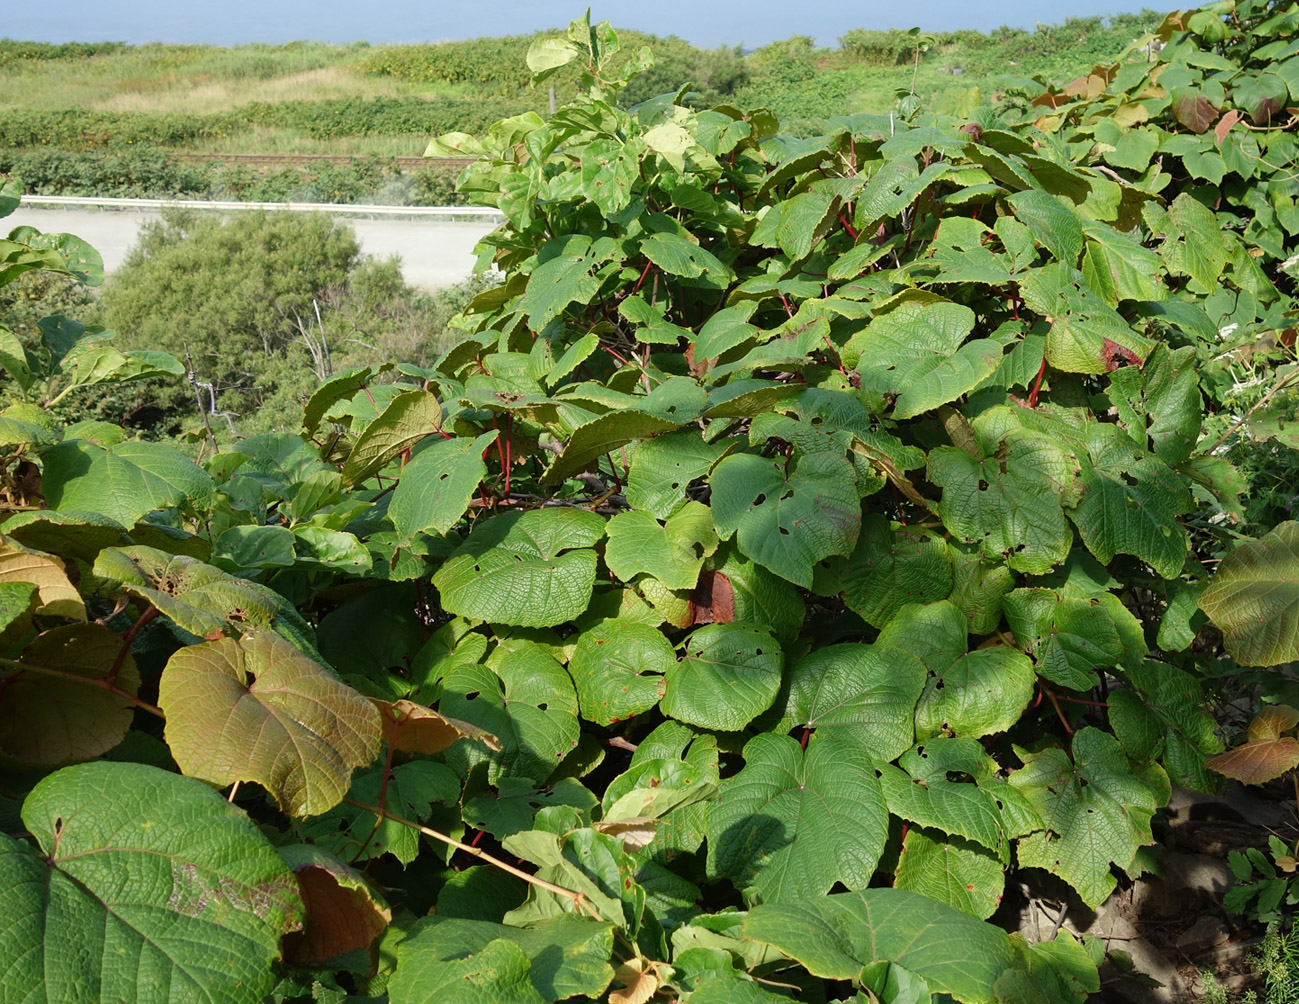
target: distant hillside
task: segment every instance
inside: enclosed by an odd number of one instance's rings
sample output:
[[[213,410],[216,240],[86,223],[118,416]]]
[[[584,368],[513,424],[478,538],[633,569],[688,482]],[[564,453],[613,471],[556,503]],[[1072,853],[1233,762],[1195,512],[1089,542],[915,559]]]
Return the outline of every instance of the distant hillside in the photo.
[[[20,174],[30,190],[46,193],[210,196],[355,201],[374,197],[417,203],[450,199],[451,172],[400,167],[390,158],[420,155],[430,134],[454,130],[476,132],[505,115],[548,110],[548,90],[532,88],[524,58],[533,35],[434,44],[376,47],[363,43],[341,46],[307,42],[233,47],[87,43],[47,44],[0,39],[0,170]],[[817,48],[810,38],[797,36],[744,54],[737,46],[704,51],[678,38],[619,32],[627,52],[649,45],[656,60],[623,94],[628,105],[691,82],[698,102],[770,107],[794,133],[815,134],[830,115],[891,108],[898,93],[913,89],[937,109],[958,113],[984,95],[1036,75],[1067,79],[1116,56],[1161,19],[1151,10],[1108,18],[1074,18],[1030,31],[1008,28],[913,36],[903,31],[850,30],[835,48]],[[354,165],[232,167],[194,159],[205,154],[307,154],[343,154],[367,159]],[[572,73],[551,78],[560,101],[576,84]]]

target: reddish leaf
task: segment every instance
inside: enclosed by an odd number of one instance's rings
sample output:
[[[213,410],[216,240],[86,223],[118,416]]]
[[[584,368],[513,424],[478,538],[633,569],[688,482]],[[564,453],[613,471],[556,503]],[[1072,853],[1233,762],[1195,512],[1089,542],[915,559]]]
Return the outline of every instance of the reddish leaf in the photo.
[[[301,931],[288,934],[284,939],[284,956],[287,961],[305,965],[317,964],[359,948],[366,948],[386,929],[392,918],[389,907],[360,874],[324,851],[312,845],[299,844],[278,848],[280,855],[295,873],[305,912],[305,924]]]
[[[1120,364],[1120,360],[1139,367],[1143,364],[1141,358],[1132,350],[1105,337],[1103,341],[1102,356],[1106,371],[1112,371],[1118,368]]]
[[[1185,90],[1175,95],[1173,101],[1174,115],[1180,123],[1197,134],[1205,132],[1215,122],[1219,110],[1196,90]]]
[[[384,741],[402,752],[429,755],[444,751],[462,737],[481,742],[491,750],[499,752],[502,748],[499,738],[492,734],[471,724],[445,716],[427,707],[405,699],[394,702],[371,699],[382,715]]]
[[[1299,741],[1287,736],[1274,739],[1251,742],[1205,760],[1205,767],[1247,784],[1261,784],[1280,776],[1299,765]]]
[[[1217,144],[1220,148],[1228,133],[1241,118],[1241,114],[1238,110],[1232,109],[1225,113],[1214,128]]]
[[[727,575],[705,569],[701,574],[698,583],[691,593],[689,603],[690,625],[731,623],[735,620],[733,590]]]

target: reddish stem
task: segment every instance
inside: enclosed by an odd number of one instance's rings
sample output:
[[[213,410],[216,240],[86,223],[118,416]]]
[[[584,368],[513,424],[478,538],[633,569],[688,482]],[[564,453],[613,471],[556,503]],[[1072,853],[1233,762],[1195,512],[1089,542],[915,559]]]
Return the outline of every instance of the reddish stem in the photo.
[[[158,615],[157,607],[149,606],[133,624],[123,637],[121,647],[110,670],[105,679],[109,687],[115,687],[117,675],[134,641],[140,630]]]
[[[652,267],[653,263],[651,262],[647,262],[644,269],[641,274],[630,295],[634,295],[638,292],[645,280]]]
[[[1047,363],[1046,359],[1044,355],[1037,377],[1028,399],[1028,406],[1035,409],[1037,405],[1039,391],[1045,374]]]
[[[504,489],[505,497],[508,498],[510,494],[510,484],[512,461],[512,445],[511,441],[512,433],[512,415],[507,413],[506,418],[505,441],[505,456],[504,460],[505,470]]]
[[[850,224],[842,212],[838,212],[839,219],[844,229],[854,241],[857,240],[858,234]]]

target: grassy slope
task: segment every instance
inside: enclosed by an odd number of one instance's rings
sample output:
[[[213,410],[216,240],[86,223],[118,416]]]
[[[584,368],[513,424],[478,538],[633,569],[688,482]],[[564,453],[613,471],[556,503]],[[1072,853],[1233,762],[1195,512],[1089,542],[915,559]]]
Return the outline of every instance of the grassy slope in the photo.
[[[39,47],[0,41],[0,154],[29,143],[5,138],[5,122],[46,114],[74,124],[57,135],[37,117],[35,133],[47,147],[87,150],[109,147],[148,149],[181,147],[199,153],[337,153],[384,157],[421,154],[431,130],[462,127],[471,130],[499,115],[545,109],[545,95],[526,86],[523,59],[530,38],[517,37],[430,46],[378,47],[313,43],[233,47],[155,45],[124,47],[100,54],[38,59]],[[638,86],[655,94],[686,78],[697,81],[707,100],[770,106],[794,132],[816,132],[828,115],[889,109],[898,90],[912,86],[911,43],[895,33],[856,31],[844,37],[858,45],[818,50],[801,37],[773,44],[743,56],[734,50],[702,51],[676,38],[659,39],[623,32],[624,45],[650,44],[660,64]],[[1040,73],[1066,79],[1113,57],[1159,17],[1151,12],[1112,19],[1077,19],[1027,32],[1004,29],[988,35],[965,31],[937,36],[920,62],[914,85],[931,106],[956,112],[999,86],[1007,72],[1023,76]],[[148,135],[152,120],[211,123],[195,135],[164,141]],[[400,111],[381,119],[366,113],[372,100],[387,101]],[[560,94],[572,81],[560,78]]]

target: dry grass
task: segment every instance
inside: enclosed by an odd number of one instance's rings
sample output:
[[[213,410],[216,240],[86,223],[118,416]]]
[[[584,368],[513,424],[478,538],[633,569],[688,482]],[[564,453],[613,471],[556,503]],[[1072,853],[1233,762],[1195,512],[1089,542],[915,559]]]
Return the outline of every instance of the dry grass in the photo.
[[[0,71],[0,106],[53,110],[71,108],[158,113],[212,113],[254,101],[278,102],[305,99],[428,93],[429,87],[417,87],[389,78],[375,78],[352,69],[370,48],[359,46],[331,46],[315,43],[299,43],[286,46],[244,46],[231,48],[159,45],[141,46],[119,53],[74,61],[37,61],[9,65]]]

